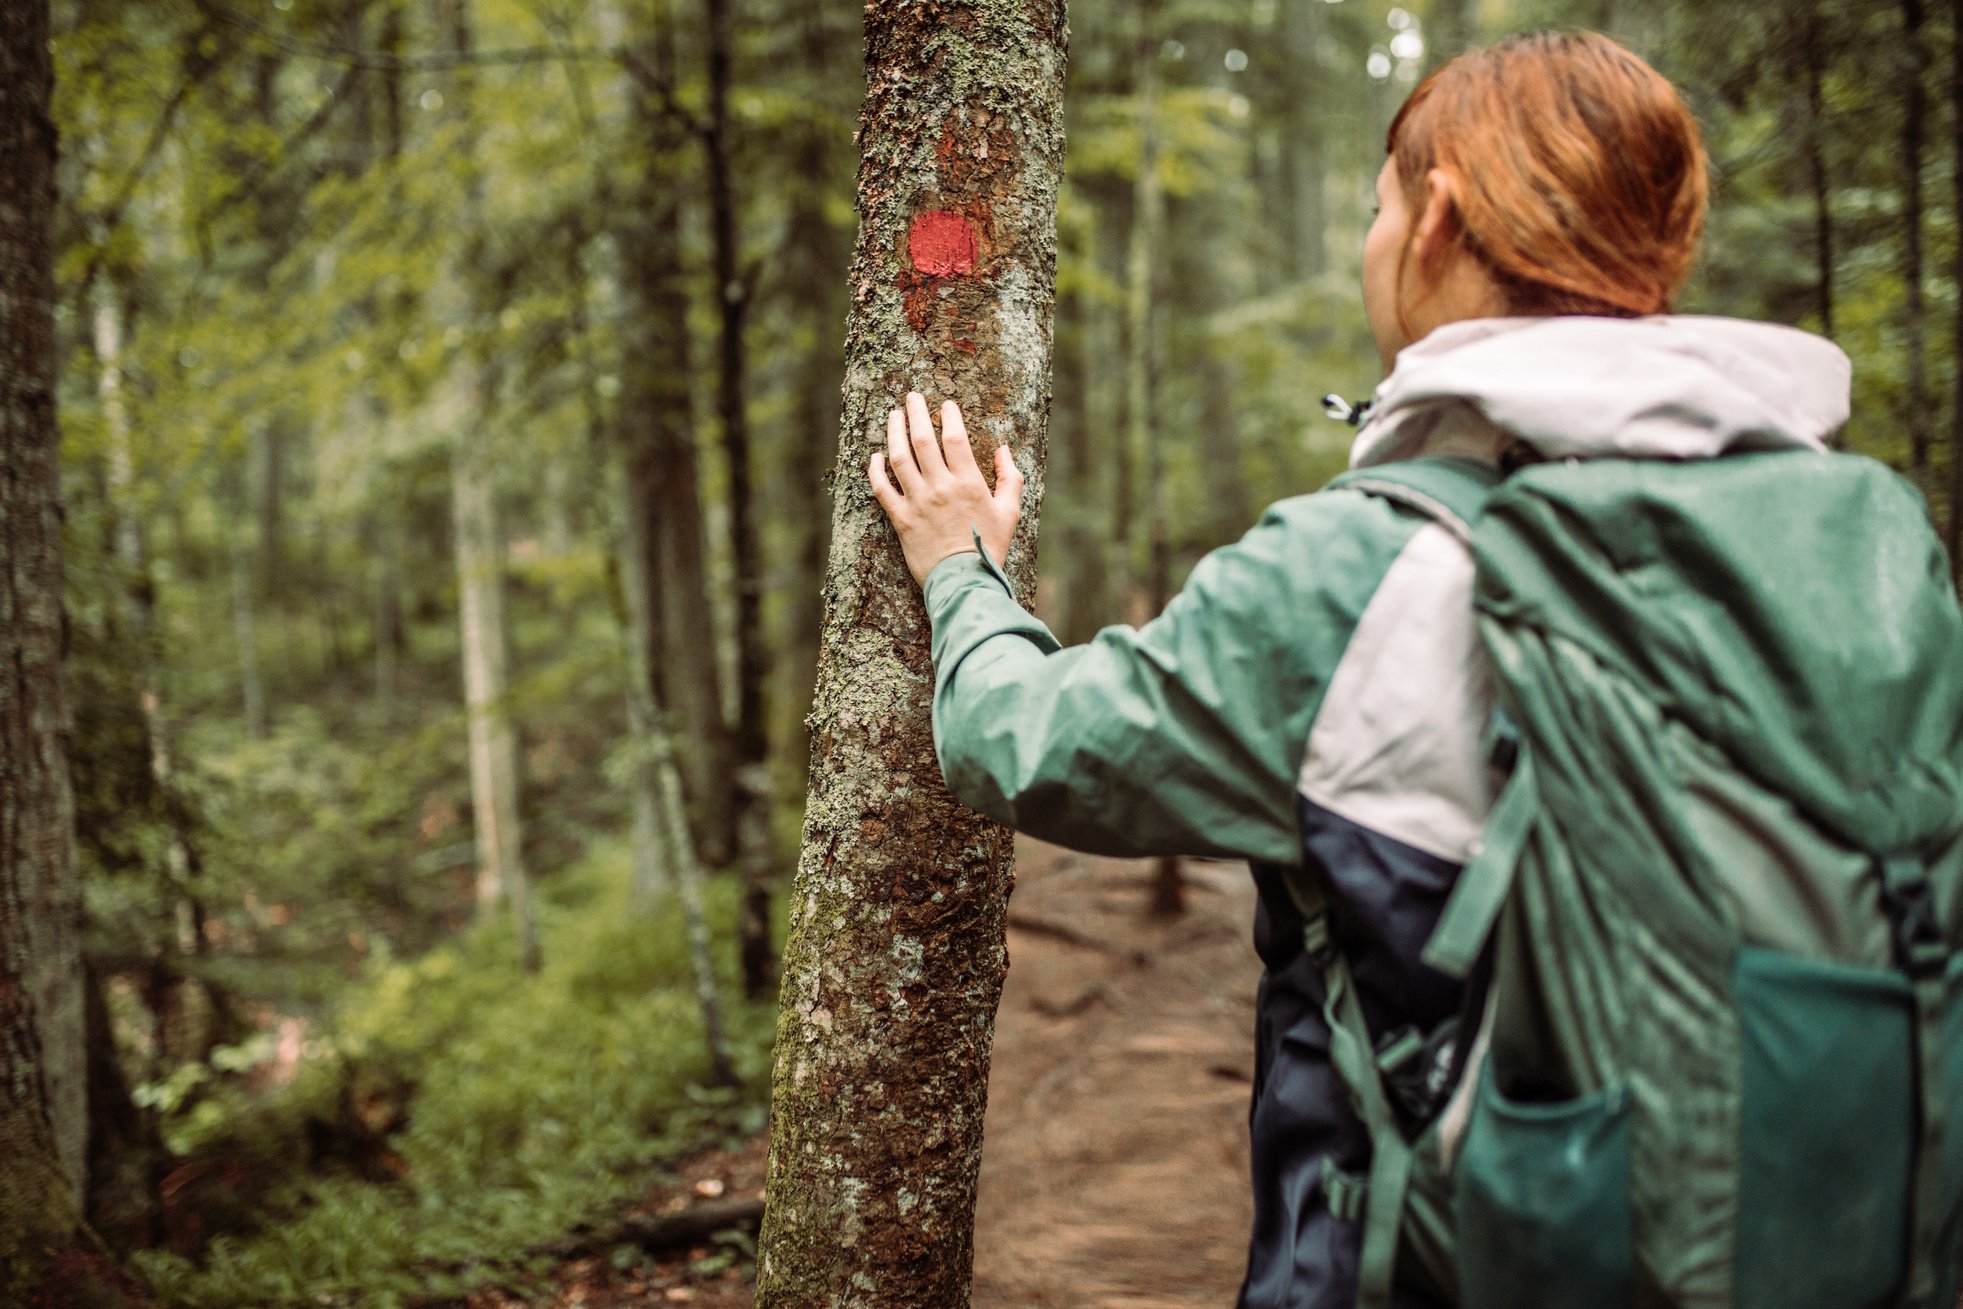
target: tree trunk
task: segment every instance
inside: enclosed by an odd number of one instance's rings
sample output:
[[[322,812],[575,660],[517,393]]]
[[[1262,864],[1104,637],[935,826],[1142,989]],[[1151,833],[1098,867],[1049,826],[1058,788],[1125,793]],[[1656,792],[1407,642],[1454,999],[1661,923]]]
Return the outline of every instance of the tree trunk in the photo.
[[[455,362],[457,433],[452,453],[452,504],[473,813],[479,871],[477,894],[480,912],[508,905],[513,914],[523,963],[529,971],[539,965],[535,913],[522,856],[518,741],[509,706],[508,635],[504,603],[504,544],[499,519],[490,415],[495,390],[492,366],[475,326],[486,316],[474,281],[483,267],[482,180],[475,164],[473,74],[466,62],[455,73],[456,116],[465,124],[460,251],[451,276],[456,285],[466,337]],[[473,48],[467,0],[441,0],[454,51],[467,62]]]
[[[402,585],[399,559],[402,546],[400,527],[394,522],[395,507],[385,502],[372,516],[367,535],[373,551],[369,569],[371,585],[371,626],[373,630],[373,680],[376,702],[386,710],[393,706],[403,654],[407,651],[407,630],[402,599]],[[382,470],[383,478],[392,478],[390,471]]]
[[[248,736],[256,740],[267,738],[269,726],[257,635],[255,590],[250,557],[236,513],[224,526],[230,568],[235,642],[237,647],[240,677],[241,706]],[[242,507],[243,496],[228,494],[236,507]]]
[[[657,629],[655,699],[673,713],[677,744],[697,846],[710,864],[725,864],[735,851],[736,781],[733,742],[725,720],[706,578],[704,531],[690,390],[693,367],[683,249],[683,196],[675,175],[690,144],[685,125],[666,109],[638,91],[633,97],[636,128],[646,154],[619,239],[624,273],[623,369],[618,418],[633,512],[645,516],[640,537],[649,554],[644,572]],[[672,17],[664,0],[655,16],[646,61],[672,82],[675,65]]]
[[[281,416],[274,414],[253,427],[248,446],[248,459],[257,527],[256,558],[258,569],[257,584],[269,595],[276,593],[282,581],[285,531],[284,492],[285,488],[286,440]]]
[[[1931,418],[1926,370],[1926,319],[1923,258],[1924,214],[1922,178],[1925,127],[1924,52],[1924,0],[1902,0],[1904,109],[1902,156],[1904,200],[1904,246],[1902,271],[1905,287],[1904,332],[1908,366],[1906,419],[1910,440],[1910,479],[1933,500],[1930,464],[1933,425]]]
[[[1010,833],[955,803],[943,790],[931,742],[929,629],[897,543],[869,494],[865,465],[884,442],[886,416],[910,387],[965,403],[969,429],[983,446],[1012,439],[1032,496],[1007,567],[1022,597],[1029,597],[1046,432],[1066,33],[1061,0],[945,0],[929,5],[872,4],[866,11],[867,96],[860,118],[859,215],[823,651],[814,713],[815,751],[776,1045],[767,1209],[759,1248],[758,1309],[850,1304],[897,1309],[967,1305],[973,1254],[972,1218],[994,1017],[1006,964],[1004,928],[1012,871]]]
[[[1063,450],[1060,459],[1069,466],[1064,478],[1079,488],[1062,519],[1067,525],[1074,510],[1078,526],[1065,545],[1081,558],[1058,561],[1072,578],[1072,591],[1085,599],[1073,602],[1063,635],[1069,644],[1083,644],[1104,626],[1127,617],[1126,573],[1119,563],[1128,534],[1129,459],[1125,453],[1129,436],[1123,424],[1124,370],[1110,365],[1123,354],[1123,303],[1108,296],[1083,296],[1083,344],[1076,378],[1084,399],[1084,427],[1078,439]],[[1104,223],[1090,222],[1082,260],[1100,284],[1122,286],[1121,244],[1103,241]]]
[[[522,855],[518,743],[510,712],[506,617],[504,605],[504,552],[497,507],[495,480],[481,443],[460,437],[452,456],[453,519],[473,810],[479,868],[477,896],[481,911],[494,911],[508,902],[516,920],[522,953],[529,969],[537,964],[536,932]],[[464,414],[481,415],[485,401],[482,378],[470,377],[464,381]],[[468,374],[478,370],[475,361],[462,365]]]
[[[1129,556],[1136,561],[1138,539],[1144,538],[1147,611],[1155,615],[1165,607],[1171,589],[1164,457],[1158,413],[1155,294],[1164,218],[1164,197],[1158,174],[1158,44],[1153,0],[1137,0],[1140,25],[1137,60],[1138,75],[1139,151],[1134,178],[1133,207],[1127,259],[1126,330],[1126,442],[1140,477],[1136,498],[1144,504],[1145,524],[1126,523]],[[1154,861],[1149,906],[1154,917],[1173,917],[1184,913],[1184,885],[1177,859],[1167,857]]]
[[[1835,331],[1835,239],[1830,177],[1826,165],[1824,87],[1826,52],[1822,38],[1823,0],[1812,0],[1807,17],[1804,48],[1807,114],[1807,145],[1809,180],[1814,209],[1817,304],[1822,333],[1831,338]]]
[[[181,956],[195,959],[205,955],[204,912],[196,884],[202,861],[192,839],[193,824],[189,805],[176,783],[174,757],[164,708],[156,627],[157,590],[149,565],[137,504],[133,426],[127,403],[123,365],[125,314],[105,275],[95,283],[91,327],[98,368],[97,389],[109,446],[109,501],[113,518],[115,551],[123,585],[119,618],[130,658],[133,695],[142,719],[151,773],[172,834],[165,850],[170,892],[176,896],[177,946]],[[181,973],[169,1002],[169,1012],[182,1021],[165,1025],[172,1039],[166,1052],[198,1060],[219,1043],[229,1008],[218,987],[204,979]],[[76,973],[74,1006],[81,1006],[80,973]]]
[[[628,733],[633,762],[631,792],[631,890],[633,902],[644,910],[673,887],[674,877],[670,847],[672,834],[664,834],[661,785],[656,764],[655,734],[662,726],[654,695],[655,677],[652,653],[656,627],[650,608],[652,597],[644,572],[648,553],[641,535],[648,524],[632,502],[631,486],[623,476],[622,487],[627,494],[619,545],[619,576],[624,603],[622,617],[626,640],[628,683],[626,690]]]
[[[86,1212],[89,1225],[117,1251],[152,1246],[158,1238],[161,1213],[159,1187],[168,1155],[149,1115],[134,1104],[120,1062],[100,978],[94,967],[85,970],[85,1021],[88,1094],[88,1154]]]
[[[1270,107],[1278,138],[1275,176],[1277,220],[1273,228],[1279,241],[1278,262],[1291,280],[1319,276],[1327,270],[1326,229],[1326,159],[1328,124],[1316,112],[1320,62],[1319,43],[1323,17],[1316,3],[1280,4],[1277,18],[1279,54],[1290,75],[1275,80],[1278,102]]]
[[[780,462],[788,488],[783,500],[797,525],[797,565],[788,601],[790,614],[780,685],[786,688],[787,739],[795,742],[799,761],[809,761],[803,726],[815,681],[823,610],[822,589],[828,544],[830,494],[824,478],[837,456],[840,391],[843,378],[842,331],[846,314],[845,281],[850,255],[850,234],[831,219],[826,203],[836,183],[844,178],[821,107],[809,115],[794,151],[798,179],[789,201],[785,287],[808,323],[811,336],[799,351],[793,402],[797,444]],[[845,71],[836,52],[840,34],[830,6],[812,5],[800,9],[805,23],[800,47],[807,94],[820,101]]]
[[[94,1269],[100,1262],[79,1208],[86,1132],[83,989],[77,938],[80,910],[73,851],[73,805],[65,753],[67,720],[60,667],[63,625],[52,231],[55,131],[50,114],[49,10],[45,3],[0,4],[0,177],[7,178],[7,203],[0,206],[0,1160],[0,1303],[68,1303],[77,1298],[68,1282],[78,1261]]]
[[[1963,303],[1959,303],[1954,336],[1956,378],[1949,451],[1947,545],[1953,576],[1963,586]],[[1951,84],[1954,172],[1953,212],[1963,222],[1963,0],[1951,0],[1951,25],[1955,39],[1952,55]],[[1952,277],[1956,286],[1963,287],[1963,241],[1956,243]]]
[[[1109,616],[1103,583],[1104,547],[1093,513],[1099,483],[1094,458],[1096,424],[1091,416],[1094,381],[1091,318],[1101,310],[1081,285],[1058,298],[1055,365],[1058,380],[1051,427],[1065,442],[1063,457],[1051,467],[1052,497],[1050,521],[1054,578],[1059,579],[1054,604],[1056,630],[1067,645],[1087,642]],[[1081,225],[1075,260],[1081,267],[1095,267],[1095,222]]]
[[[715,1086],[732,1087],[739,1083],[729,1052],[714,969],[711,941],[702,894],[702,873],[688,825],[681,782],[670,735],[657,703],[649,733],[654,777],[658,787],[659,833],[682,904],[691,963],[710,1064],[711,1081]]]
[[[738,932],[743,990],[748,999],[761,998],[775,981],[771,905],[776,862],[771,829],[772,794],[765,689],[768,667],[762,628],[763,560],[757,523],[758,505],[745,403],[747,358],[744,332],[749,291],[739,266],[740,242],[732,172],[728,106],[732,53],[730,0],[704,0],[707,38],[707,106],[703,134],[710,196],[713,261],[720,317],[718,385],[718,412],[729,485],[729,516],[736,594],[737,719],[734,742],[737,786],[736,851],[744,892]]]
[[[655,696],[651,658],[653,626],[648,609],[648,589],[641,574],[647,552],[636,536],[642,525],[630,504],[618,550],[628,673],[627,702],[633,765],[633,861],[631,888],[634,904],[647,909],[669,891],[679,894],[713,1083],[733,1087],[739,1081],[731,1061],[713,963],[712,946],[702,895],[702,873],[688,822],[681,778],[666,715]]]

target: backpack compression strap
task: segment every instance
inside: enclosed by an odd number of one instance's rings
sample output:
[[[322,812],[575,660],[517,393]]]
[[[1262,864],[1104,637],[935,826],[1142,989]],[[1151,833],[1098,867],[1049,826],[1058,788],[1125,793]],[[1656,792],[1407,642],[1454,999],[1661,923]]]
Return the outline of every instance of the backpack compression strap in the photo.
[[[1302,878],[1286,877],[1283,881],[1305,920],[1303,939],[1308,960],[1319,969],[1325,985],[1324,1016],[1331,1033],[1331,1060],[1351,1093],[1370,1140],[1372,1156],[1367,1181],[1363,1183],[1360,1198],[1364,1232],[1358,1272],[1357,1309],[1391,1309],[1395,1257],[1415,1151],[1395,1119],[1384,1077],[1348,963],[1331,934],[1329,904],[1324,890]],[[1332,1212],[1357,1211],[1355,1180],[1332,1177],[1325,1159],[1323,1187]]]
[[[1949,1309],[1933,1303],[1944,1272],[1938,1266],[1944,1242],[1943,1133],[1957,1129],[1945,1121],[1948,1110],[1943,1101],[1943,1014],[1946,971],[1952,951],[1939,926],[1926,860],[1912,854],[1897,854],[1881,859],[1885,904],[1896,938],[1897,962],[1911,983],[1914,1007],[1914,1044],[1917,1058],[1916,1099],[1919,1121],[1913,1171],[1909,1275],[1905,1278],[1897,1304],[1914,1309]]]

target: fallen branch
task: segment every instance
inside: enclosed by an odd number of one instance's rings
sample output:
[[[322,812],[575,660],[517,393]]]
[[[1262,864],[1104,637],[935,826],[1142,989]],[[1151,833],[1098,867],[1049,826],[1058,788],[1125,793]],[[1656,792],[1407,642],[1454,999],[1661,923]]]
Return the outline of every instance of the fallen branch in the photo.
[[[759,1227],[764,1207],[761,1198],[745,1198],[731,1197],[699,1204],[677,1212],[656,1214],[636,1213],[606,1227],[576,1232],[533,1248],[529,1253],[564,1259],[581,1253],[633,1244],[650,1251],[669,1250],[699,1242],[723,1231],[738,1230],[754,1234]]]

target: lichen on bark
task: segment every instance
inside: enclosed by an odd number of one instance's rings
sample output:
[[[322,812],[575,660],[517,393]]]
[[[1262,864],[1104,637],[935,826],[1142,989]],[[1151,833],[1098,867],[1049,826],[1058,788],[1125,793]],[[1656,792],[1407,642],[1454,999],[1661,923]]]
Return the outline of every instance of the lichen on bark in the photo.
[[[851,275],[844,392],[820,674],[812,711],[813,765],[784,971],[774,1077],[772,1145],[757,1294],[759,1309],[823,1306],[966,1306],[972,1261],[972,1219],[994,1019],[1007,962],[1003,931],[1012,873],[1010,833],[957,804],[945,791],[932,748],[929,626],[895,539],[869,494],[864,466],[884,441],[885,415],[911,390],[960,403],[984,468],[997,441],[1008,441],[1027,480],[1023,522],[1006,565],[1020,597],[1030,596],[1046,434],[1055,258],[1055,200],[1063,163],[1062,90],[1067,37],[1062,0],[875,0],[866,8],[866,96],[860,119],[859,236]]]

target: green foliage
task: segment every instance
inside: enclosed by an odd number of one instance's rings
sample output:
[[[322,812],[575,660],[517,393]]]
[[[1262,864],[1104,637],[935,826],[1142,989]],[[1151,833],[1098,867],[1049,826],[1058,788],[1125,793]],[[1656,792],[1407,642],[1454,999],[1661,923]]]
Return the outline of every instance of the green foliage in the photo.
[[[168,1305],[402,1304],[417,1296],[450,1295],[522,1274],[527,1249],[629,1203],[655,1178],[661,1163],[717,1137],[760,1129],[772,1013],[766,1005],[741,1008],[732,1017],[743,1090],[706,1091],[707,1064],[679,912],[671,903],[640,909],[628,902],[624,851],[610,846],[565,871],[543,913],[545,969],[524,975],[507,932],[497,924],[469,932],[412,960],[373,958],[345,995],[290,1084],[275,1093],[248,1091],[237,1081],[169,1123],[174,1147],[195,1157],[234,1153],[286,1174],[267,1196],[257,1232],[214,1240],[202,1260],[146,1251],[136,1265]],[[366,1103],[399,1095],[407,1125],[388,1139],[400,1177],[389,1183],[296,1170],[308,1157],[308,1123],[332,1122],[346,1097]],[[708,888],[712,923],[725,940],[733,928],[739,888],[725,877]],[[216,1072],[255,1063],[263,1049],[217,1053]]]
[[[686,120],[658,143],[639,108],[652,64],[672,64],[653,102],[690,120],[706,103],[697,5],[462,0],[479,50],[565,53],[450,67],[443,7],[414,0],[280,0],[271,6],[56,0],[62,379],[72,755],[88,935],[137,1097],[187,1159],[236,1158],[275,1180],[258,1222],[197,1256],[145,1255],[145,1269],[174,1304],[393,1303],[510,1275],[523,1248],[627,1197],[661,1158],[754,1115],[755,1087],[732,1101],[691,1091],[703,1068],[674,915],[627,905],[622,871],[637,748],[626,729],[616,435],[631,340],[624,249],[645,178],[684,197],[680,250],[713,606],[695,634],[732,664],[728,473],[712,416],[717,315],[701,157]],[[1933,5],[1919,72],[1930,95],[1924,172],[1927,393],[1913,395],[1906,336],[1904,94],[1917,69],[1890,0],[1327,0],[1161,0],[1144,4],[1073,4],[1067,169],[1059,216],[1057,369],[1041,560],[1046,614],[1076,633],[1134,615],[1147,525],[1123,382],[1129,349],[1149,350],[1173,576],[1247,527],[1265,502],[1313,489],[1344,464],[1351,430],[1322,416],[1321,395],[1366,396],[1381,373],[1356,284],[1388,119],[1461,14],[1483,40],[1548,23],[1608,27],[1686,89],[1710,142],[1716,193],[1706,253],[1685,308],[1820,327],[1830,287],[1836,339],[1855,360],[1853,447],[1905,466],[1909,415],[1926,411],[1939,438],[1958,409],[1955,150],[1948,11]],[[730,103],[770,652],[774,773],[793,795],[800,775],[846,302],[860,44],[856,7],[742,0]],[[505,512],[512,715],[523,743],[525,853],[544,905],[544,972],[521,974],[504,924],[476,919],[451,494],[457,457],[491,468]],[[1125,339],[1144,58],[1158,87],[1149,117],[1168,218],[1152,263],[1153,339]],[[119,433],[92,327],[105,307],[123,327]],[[316,1147],[363,1124],[387,1141],[386,1167]],[[735,1017],[750,1074],[764,1057],[763,1016]],[[1834,244],[1822,287],[1814,138]],[[728,941],[733,886],[710,888],[719,944]],[[772,812],[780,848],[796,844],[798,808]],[[250,667],[265,705],[263,732],[247,715]],[[309,1033],[292,1068],[282,1023]],[[487,363],[472,395],[461,362]]]

